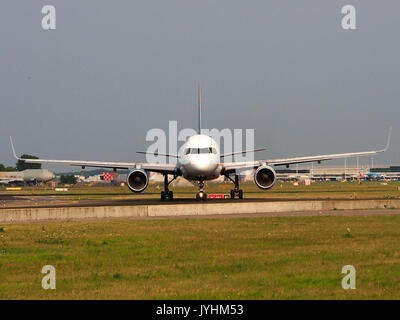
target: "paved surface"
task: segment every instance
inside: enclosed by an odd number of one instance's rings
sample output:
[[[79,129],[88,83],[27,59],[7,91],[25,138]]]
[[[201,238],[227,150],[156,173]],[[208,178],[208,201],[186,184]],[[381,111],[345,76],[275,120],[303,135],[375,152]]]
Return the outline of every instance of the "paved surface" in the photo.
[[[125,193],[117,194],[112,193],[108,195],[103,193],[96,194],[89,193],[80,195],[81,197],[94,196],[109,196],[111,199],[89,199],[79,200],[79,194],[63,194],[58,195],[50,194],[36,194],[0,195],[0,209],[29,208],[53,208],[78,207],[125,206],[162,205],[190,204],[203,203],[241,203],[245,202],[252,203],[261,203],[283,201],[287,202],[300,201],[328,200],[359,201],[348,198],[337,198],[333,199],[315,198],[290,199],[282,198],[257,198],[245,197],[245,199],[208,199],[203,202],[195,200],[191,195],[186,198],[178,198],[171,201],[162,201],[157,198],[147,198],[149,199],[139,198]],[[124,196],[124,199],[112,199],[112,197]],[[365,200],[383,200],[370,198]],[[66,199],[69,197],[74,199]]]
[[[0,223],[17,223],[47,221],[94,220],[115,219],[137,219],[205,217],[211,218],[220,217],[226,218],[291,216],[368,215],[372,214],[383,215],[395,215],[400,213],[400,199],[368,199],[352,200],[348,199],[342,200],[338,199],[324,200],[294,200],[288,201],[281,199],[259,199],[233,200],[229,199],[223,200],[198,201],[190,199],[181,199],[163,202],[157,199],[137,199],[91,200],[73,201],[65,199],[69,202],[63,202],[62,197],[52,198],[54,205],[48,205],[48,197],[44,197],[45,201],[40,197],[19,197],[15,202],[18,206],[10,207],[11,200],[2,205],[0,212]],[[27,207],[21,207],[21,203]]]

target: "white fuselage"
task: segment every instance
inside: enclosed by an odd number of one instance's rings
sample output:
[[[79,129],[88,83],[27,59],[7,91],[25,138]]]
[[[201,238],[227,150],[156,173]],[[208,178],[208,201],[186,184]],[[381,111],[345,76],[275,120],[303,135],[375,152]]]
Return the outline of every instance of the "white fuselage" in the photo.
[[[222,167],[220,163],[220,152],[218,144],[210,136],[199,134],[190,137],[182,147],[181,147],[178,160],[178,167],[180,168],[183,177],[189,180],[198,180],[200,181],[209,180],[217,179],[220,175]]]

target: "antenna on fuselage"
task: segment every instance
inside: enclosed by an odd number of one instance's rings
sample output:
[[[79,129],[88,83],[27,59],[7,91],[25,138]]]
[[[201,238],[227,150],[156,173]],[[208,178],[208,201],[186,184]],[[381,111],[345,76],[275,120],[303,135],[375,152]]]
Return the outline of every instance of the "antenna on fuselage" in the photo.
[[[198,134],[201,134],[202,124],[201,114],[202,112],[202,90],[200,82],[198,84]]]

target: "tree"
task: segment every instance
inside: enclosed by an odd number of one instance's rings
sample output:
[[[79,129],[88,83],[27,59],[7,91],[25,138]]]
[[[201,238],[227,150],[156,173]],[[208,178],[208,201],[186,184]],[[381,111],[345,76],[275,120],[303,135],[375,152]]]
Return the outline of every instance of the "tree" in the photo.
[[[16,164],[17,171],[21,171],[29,169],[41,169],[41,164],[39,163],[26,163],[26,162],[22,160],[18,160]],[[25,154],[21,156],[21,159],[39,159],[38,157],[26,154]]]
[[[73,175],[61,175],[60,179],[60,183],[63,184],[76,184],[77,182],[77,180],[75,176]]]
[[[0,162],[0,172],[3,172],[8,171],[8,172],[12,171],[16,171],[16,168],[12,167],[6,167],[2,164]]]

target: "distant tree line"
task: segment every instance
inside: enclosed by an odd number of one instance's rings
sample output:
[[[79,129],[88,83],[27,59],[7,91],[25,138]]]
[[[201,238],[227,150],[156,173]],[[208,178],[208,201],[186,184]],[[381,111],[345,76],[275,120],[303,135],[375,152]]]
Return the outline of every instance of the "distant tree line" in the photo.
[[[42,167],[40,163],[26,163],[22,160],[18,160],[16,164],[16,167],[7,167],[2,164],[0,164],[0,171],[21,171],[29,169],[41,169]],[[37,159],[39,158],[28,154],[25,154],[20,157],[20,158],[25,159]]]
[[[60,183],[63,184],[76,184],[77,182],[77,180],[75,176],[73,175],[61,175],[60,178]]]
[[[14,167],[7,166],[9,167],[7,167],[0,163],[0,172],[11,171],[16,171],[16,168]]]
[[[18,160],[16,164],[17,171],[21,171],[29,169],[41,169],[42,167],[43,166],[39,163],[27,163],[22,160]],[[38,157],[27,154],[25,154],[20,157],[20,158],[25,159],[39,159]]]

